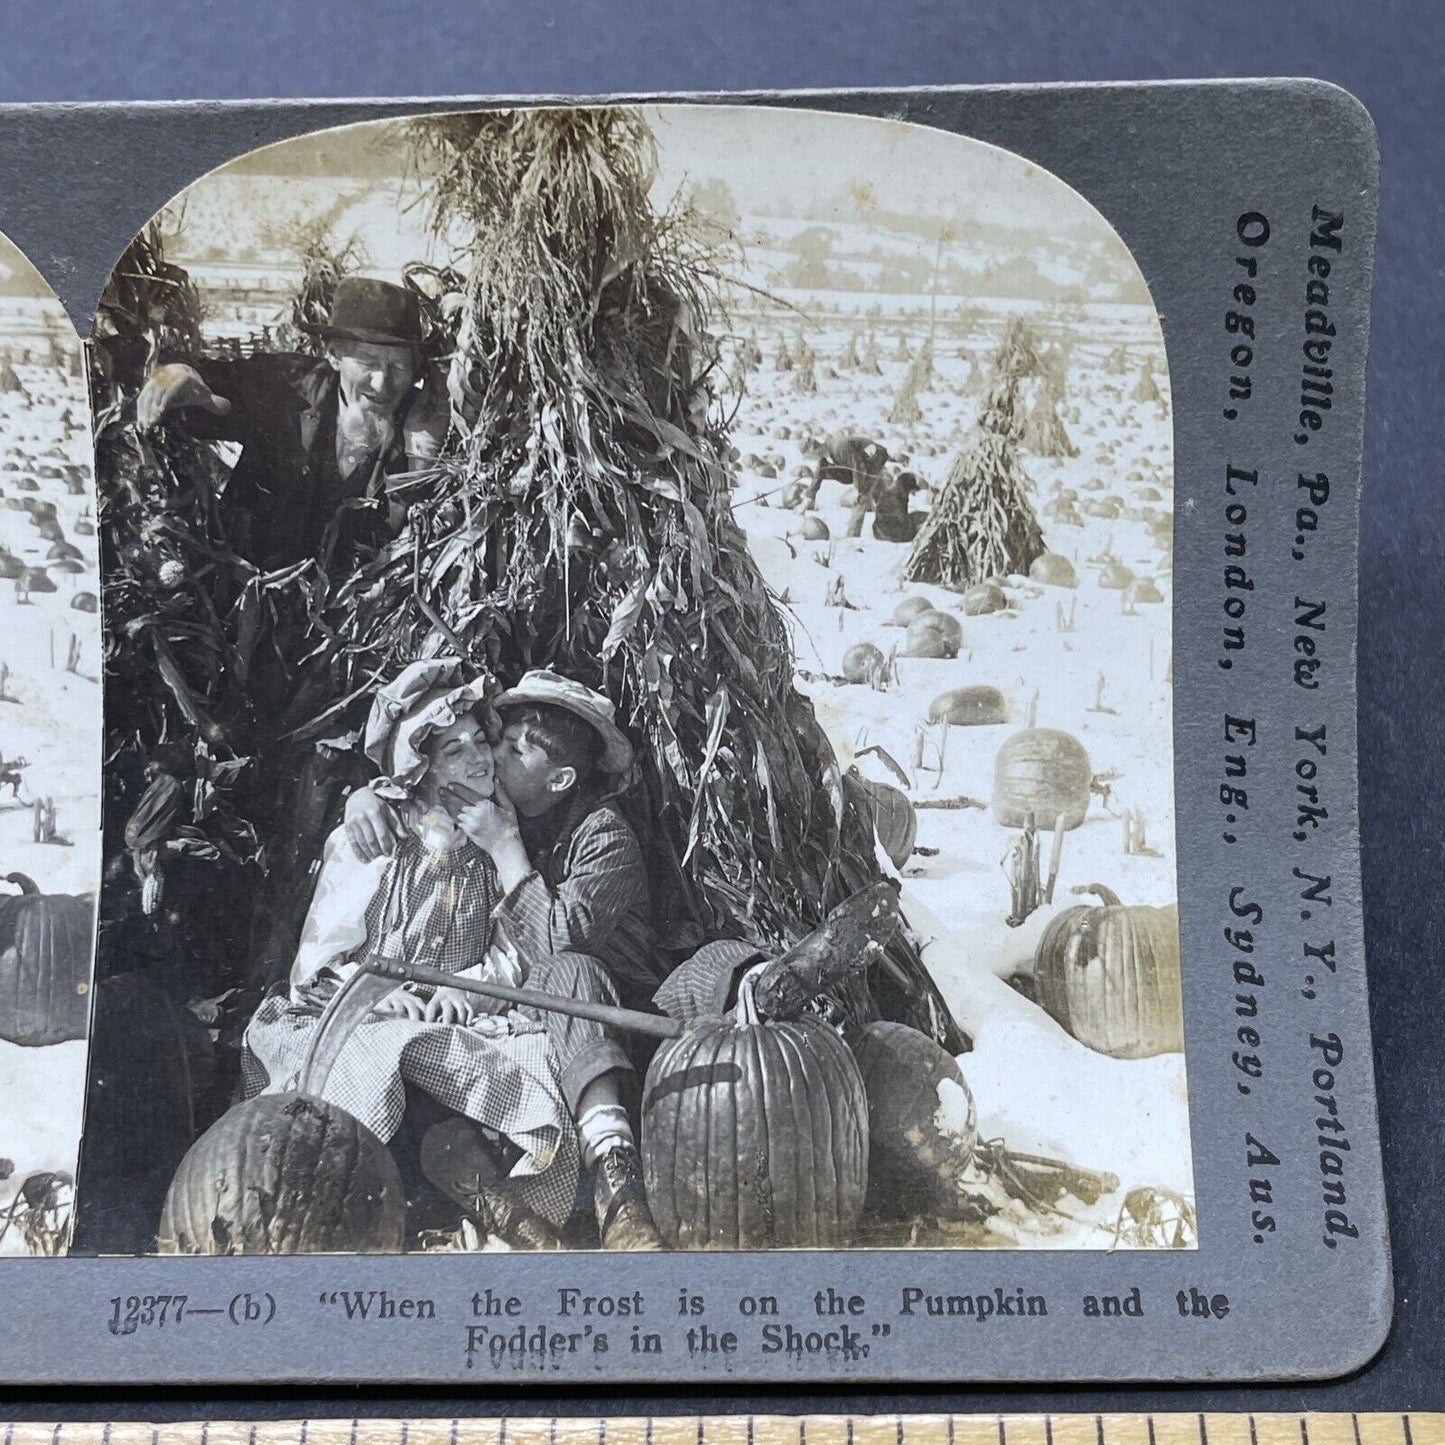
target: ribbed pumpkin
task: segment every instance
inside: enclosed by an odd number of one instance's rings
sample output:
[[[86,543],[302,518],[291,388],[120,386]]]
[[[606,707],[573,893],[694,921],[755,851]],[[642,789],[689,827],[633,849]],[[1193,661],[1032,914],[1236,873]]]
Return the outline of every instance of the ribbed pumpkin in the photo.
[[[882,651],[872,643],[860,642],[849,647],[842,658],[841,673],[848,682],[858,684],[869,682],[884,667],[886,659]]]
[[[962,597],[962,610],[966,616],[986,615],[1005,610],[1008,604],[1008,599],[1002,588],[992,583],[985,582],[972,585],[967,588]]]
[[[1050,830],[1059,814],[1064,814],[1064,828],[1078,828],[1087,813],[1093,769],[1085,748],[1071,735],[1061,730],[1034,727],[1014,734],[1002,744],[996,757],[992,809],[997,823],[1007,828],[1023,828],[1031,812],[1038,827]]]
[[[869,1125],[869,1209],[887,1217],[948,1213],[959,1204],[959,1182],[972,1159],[978,1138],[975,1104],[956,1060],[928,1036],[901,1023],[879,1021],[869,1024],[853,1046],[867,1097]]]
[[[1057,553],[1045,552],[1034,559],[1029,568],[1029,577],[1036,582],[1044,585],[1071,588],[1077,586],[1077,577],[1073,565],[1069,559]]]
[[[1095,893],[1102,904],[1073,906],[1051,920],[1040,939],[1035,956],[1034,983],[1038,1003],[1075,1038],[1096,1051],[1127,1060],[1183,1050],[1183,1029],[1178,916],[1176,907],[1124,906],[1112,891],[1097,883],[1073,891]]]
[[[921,658],[948,659],[956,657],[963,640],[963,625],[951,614],[930,609],[920,613],[908,623],[904,648],[905,656]]]
[[[642,1114],[642,1153],[648,1198],[657,1227],[670,1247],[685,1249],[837,1248],[849,1244],[861,1217],[868,1180],[867,1103],[862,1079],[851,1051],[831,1029],[816,1020],[760,1021],[753,1010],[747,979],[740,990],[737,1018],[703,1019],[680,1038],[664,1043],[653,1057],[645,1080]]]
[[[37,1046],[84,1038],[88,1032],[94,902],[90,896],[42,895],[32,879],[14,872],[5,880],[21,888],[21,895],[0,897],[0,1038],[20,1045]]]
[[[398,1168],[386,1146],[350,1114],[325,1100],[297,1093],[262,1094],[233,1107],[192,1146],[177,1170],[166,1198],[159,1233],[160,1253],[220,1255],[401,1252],[405,1237],[405,1194]]]
[[[927,719],[930,724],[945,723],[951,726],[987,726],[1007,723],[1011,715],[1007,698],[999,689],[990,685],[976,684],[961,688],[948,690],[934,698],[928,710]]]
[[[908,627],[912,621],[920,615],[934,610],[933,605],[927,598],[915,595],[906,598],[897,604],[889,624],[893,626]]]

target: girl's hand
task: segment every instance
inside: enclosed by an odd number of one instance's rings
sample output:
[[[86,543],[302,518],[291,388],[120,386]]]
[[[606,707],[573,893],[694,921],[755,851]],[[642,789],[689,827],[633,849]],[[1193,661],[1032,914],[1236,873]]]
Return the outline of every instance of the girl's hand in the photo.
[[[437,989],[426,1008],[425,1019],[429,1022],[460,1025],[469,1024],[478,1011],[477,1005],[488,1002],[458,989],[444,987]]]
[[[428,1004],[426,1000],[402,986],[375,1007],[375,1013],[424,1021],[427,1015]]]
[[[393,854],[401,836],[401,825],[394,811],[368,787],[358,787],[346,802],[344,823],[349,844],[363,863],[370,863],[383,856]]]

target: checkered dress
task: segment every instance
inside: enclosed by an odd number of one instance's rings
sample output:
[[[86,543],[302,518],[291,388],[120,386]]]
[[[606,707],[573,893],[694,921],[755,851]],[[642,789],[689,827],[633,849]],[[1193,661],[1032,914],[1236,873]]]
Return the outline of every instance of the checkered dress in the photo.
[[[576,1133],[561,1093],[556,1060],[540,1025],[514,1012],[502,1018],[484,1017],[467,1026],[432,1023],[374,1013],[363,1020],[345,1043],[326,1083],[325,1097],[355,1116],[385,1142],[400,1127],[405,1105],[404,1081],[419,1086],[446,1106],[512,1140],[524,1153],[512,1172],[511,1188],[520,1201],[560,1227],[575,1204],[580,1165]],[[479,971],[491,938],[491,915],[499,893],[491,859],[469,843],[444,852],[427,849],[412,838],[400,846],[368,899],[356,896],[356,912],[364,917],[365,943],[289,994],[265,999],[246,1030],[242,1080],[246,1095],[294,1088],[327,996],[367,954],[382,952],[453,973]],[[338,874],[357,869],[335,843],[329,847],[316,894],[334,908]]]

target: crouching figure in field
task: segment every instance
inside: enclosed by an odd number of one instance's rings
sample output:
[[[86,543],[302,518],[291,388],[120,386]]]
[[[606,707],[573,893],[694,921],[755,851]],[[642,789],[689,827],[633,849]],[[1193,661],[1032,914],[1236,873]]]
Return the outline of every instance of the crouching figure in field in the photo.
[[[616,990],[598,960],[567,951],[536,952],[525,927],[511,928],[504,905],[515,888],[505,832],[517,819],[510,805],[495,801],[501,721],[487,699],[486,679],[466,680],[456,658],[413,663],[374,699],[364,747],[382,775],[359,794],[350,821],[329,837],[287,991],[265,998],[245,1033],[246,1094],[293,1087],[310,1051],[325,1004],[366,962],[390,960],[592,1002],[617,1003]],[[632,1065],[620,1041],[599,1023],[497,1002],[457,988],[404,984],[356,1023],[331,1066],[324,1093],[384,1140],[415,1151],[420,1172],[511,1244],[554,1244],[575,1206],[581,1163],[631,1145],[620,1089]],[[640,1192],[627,1191],[625,1176],[598,1220],[605,1248],[656,1248],[658,1242]],[[625,1152],[612,1173],[631,1176]]]

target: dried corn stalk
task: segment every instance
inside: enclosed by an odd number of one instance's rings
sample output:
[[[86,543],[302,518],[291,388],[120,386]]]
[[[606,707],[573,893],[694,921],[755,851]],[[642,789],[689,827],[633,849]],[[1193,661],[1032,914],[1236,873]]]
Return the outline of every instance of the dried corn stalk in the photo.
[[[410,512],[397,543],[353,578],[338,580],[323,611],[331,661],[350,687],[439,646],[459,644],[506,678],[545,665],[608,693],[639,740],[639,788],[656,874],[671,881],[670,922],[677,940],[727,933],[786,943],[816,928],[832,906],[878,875],[869,820],[856,799],[845,794],[836,760],[807,700],[796,690],[789,632],[727,507],[727,440],[718,403],[722,382],[708,325],[717,316],[721,257],[683,211],[656,212],[649,199],[655,165],[651,132],[633,110],[603,109],[473,113],[410,123],[407,129],[435,231],[468,281],[450,372],[454,430],[440,462],[397,493]],[[931,988],[920,968],[912,980],[923,1019]]]
[[[1026,574],[1034,559],[1045,551],[1042,532],[1029,497],[1029,482],[1019,463],[1018,384],[1011,372],[1000,370],[981,414],[977,430],[968,446],[952,465],[943,490],[919,529],[904,572],[908,580],[928,582],[958,590],[987,579],[1017,573]]]

